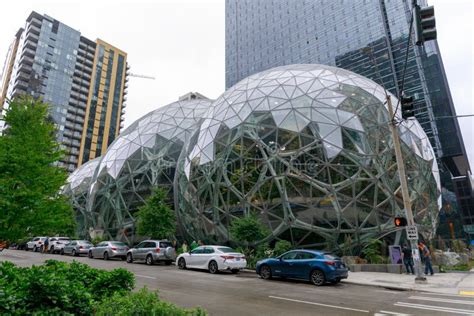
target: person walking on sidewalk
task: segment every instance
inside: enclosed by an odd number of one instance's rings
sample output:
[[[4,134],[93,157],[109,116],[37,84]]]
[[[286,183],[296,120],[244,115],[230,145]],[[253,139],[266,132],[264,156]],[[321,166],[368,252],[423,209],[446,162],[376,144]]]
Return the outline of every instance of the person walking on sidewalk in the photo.
[[[402,254],[403,262],[405,266],[407,274],[415,274],[414,269],[414,265],[413,260],[411,247],[410,249],[407,244],[404,244],[403,248],[402,249]]]
[[[44,242],[43,249],[43,253],[47,253],[49,249],[48,250],[49,246],[49,237],[46,237],[45,241]]]
[[[431,256],[429,248],[422,242],[419,242],[419,248],[421,255],[424,259],[425,267],[425,272],[424,270],[425,275],[428,275],[428,271],[432,276],[434,274],[431,261]]]

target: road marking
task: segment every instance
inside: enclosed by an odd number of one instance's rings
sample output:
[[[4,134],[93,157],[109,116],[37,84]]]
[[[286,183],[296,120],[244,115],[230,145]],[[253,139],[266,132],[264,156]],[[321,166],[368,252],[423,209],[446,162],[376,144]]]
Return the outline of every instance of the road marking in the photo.
[[[138,278],[139,277],[151,279],[155,279],[156,281],[156,278],[154,277],[147,276],[143,275],[135,274]]]
[[[398,302],[393,305],[396,306],[410,308],[428,310],[446,312],[458,314],[471,315],[473,315],[474,311],[470,310],[458,309],[445,307],[428,305],[418,304],[408,303],[402,302]]]
[[[339,309],[354,311],[366,313],[369,313],[369,311],[345,307],[330,305],[320,303],[305,301],[288,298],[273,296],[269,296],[269,298],[277,299],[282,300],[290,301],[294,302],[307,304],[321,306]]]
[[[474,291],[459,291],[459,294],[463,296],[474,296]]]
[[[400,313],[396,312],[387,311],[381,310],[380,313],[388,314],[390,315],[405,316],[411,316],[411,314]]]
[[[469,297],[464,296],[466,295],[454,294],[449,294],[435,293],[429,292],[431,293],[421,293],[419,294],[426,295],[430,295],[441,296],[458,297],[471,298]]]
[[[448,303],[459,304],[474,305],[474,301],[460,300],[446,299],[438,298],[434,298],[418,296],[412,296],[408,299],[421,300]]]

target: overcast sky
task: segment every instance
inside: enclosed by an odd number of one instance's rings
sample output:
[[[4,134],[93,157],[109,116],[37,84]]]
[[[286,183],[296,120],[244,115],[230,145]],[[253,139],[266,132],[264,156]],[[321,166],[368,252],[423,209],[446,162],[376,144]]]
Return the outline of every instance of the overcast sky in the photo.
[[[0,60],[2,66],[9,45],[19,27],[23,27],[27,17],[32,10],[49,15],[73,28],[80,30],[83,35],[93,40],[100,38],[127,52],[132,73],[154,76],[156,81],[130,77],[125,126],[129,125],[138,118],[156,108],[177,100],[179,96],[191,91],[197,91],[211,98],[217,98],[225,89],[225,19],[224,0],[181,0],[139,1],[107,0],[55,1],[37,0],[15,1],[8,0],[2,3],[2,15],[0,19]],[[457,114],[474,114],[473,95],[473,26],[474,10],[472,0],[427,0],[435,7],[439,44]],[[474,117],[459,119],[471,166],[474,166]]]

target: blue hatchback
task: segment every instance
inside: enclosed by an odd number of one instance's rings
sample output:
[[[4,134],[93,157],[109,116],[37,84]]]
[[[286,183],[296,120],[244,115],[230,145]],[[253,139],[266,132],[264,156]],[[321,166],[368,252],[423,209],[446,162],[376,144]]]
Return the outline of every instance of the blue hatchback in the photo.
[[[337,283],[348,277],[348,270],[339,258],[329,253],[325,252],[309,250],[292,250],[276,258],[268,258],[257,262],[256,271],[263,279],[269,279],[273,277],[282,277],[308,280],[319,287],[327,282],[333,283]]]

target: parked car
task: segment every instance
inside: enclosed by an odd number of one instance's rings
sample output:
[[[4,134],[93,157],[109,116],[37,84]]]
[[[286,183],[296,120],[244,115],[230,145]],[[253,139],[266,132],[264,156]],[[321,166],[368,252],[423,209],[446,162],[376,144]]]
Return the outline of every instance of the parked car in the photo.
[[[176,253],[170,241],[165,240],[145,240],[140,243],[136,246],[128,250],[126,259],[128,263],[131,263],[138,260],[145,260],[146,264],[151,265],[157,262],[163,262],[167,265],[170,265],[176,258]]]
[[[95,246],[90,248],[88,254],[88,258],[102,258],[105,260],[112,258],[120,258],[125,261],[127,253],[129,247],[125,243],[118,241],[103,241]]]
[[[60,254],[62,255],[66,254],[70,254],[74,256],[78,256],[82,254],[88,255],[89,250],[92,246],[93,248],[93,244],[86,240],[72,240],[71,242],[67,244],[60,250]]]
[[[273,277],[282,277],[308,280],[319,287],[327,282],[334,283],[338,283],[343,279],[348,278],[348,270],[342,261],[333,254],[325,252],[308,250],[293,250],[287,252],[276,258],[268,258],[257,262],[256,268],[256,272],[262,279],[270,279]]]
[[[189,252],[184,253],[178,256],[176,263],[179,268],[182,269],[190,268],[205,269],[214,274],[220,271],[229,270],[233,273],[237,273],[248,265],[244,254],[240,253],[229,247],[223,246],[212,246],[200,246]]]
[[[69,237],[51,237],[49,240],[49,252],[54,254],[55,253],[60,253],[61,251],[64,247],[67,244],[71,241]]]
[[[42,250],[44,245],[44,241],[48,238],[46,237],[34,237],[33,239],[27,242],[25,250],[28,251],[28,250],[32,250],[36,252]]]

